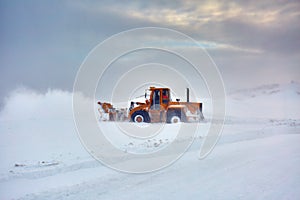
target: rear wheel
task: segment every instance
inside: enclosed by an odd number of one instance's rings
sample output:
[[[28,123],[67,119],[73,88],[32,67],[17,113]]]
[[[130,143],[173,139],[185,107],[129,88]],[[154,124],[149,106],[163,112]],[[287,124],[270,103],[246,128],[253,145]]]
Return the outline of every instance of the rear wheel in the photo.
[[[133,113],[131,119],[132,117],[132,121],[136,123],[140,123],[144,122],[148,123],[150,122],[150,118],[147,112],[143,111],[137,111]]]

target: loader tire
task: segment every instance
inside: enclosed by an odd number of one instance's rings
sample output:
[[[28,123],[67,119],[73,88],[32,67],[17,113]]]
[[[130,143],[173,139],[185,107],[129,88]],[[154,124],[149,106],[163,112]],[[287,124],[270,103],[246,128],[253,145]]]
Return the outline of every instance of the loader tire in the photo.
[[[167,119],[167,123],[180,123],[181,121],[181,116],[176,112],[170,112],[169,114],[168,112]]]
[[[131,118],[133,122],[137,123],[141,123],[143,122],[148,123],[150,122],[150,118],[148,113],[144,111],[137,111],[133,113]]]

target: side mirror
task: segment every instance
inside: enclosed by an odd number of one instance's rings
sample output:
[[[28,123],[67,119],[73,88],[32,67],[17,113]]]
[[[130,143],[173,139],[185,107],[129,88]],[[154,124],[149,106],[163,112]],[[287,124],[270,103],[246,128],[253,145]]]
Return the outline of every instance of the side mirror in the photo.
[[[176,101],[179,102],[181,100],[177,98]]]

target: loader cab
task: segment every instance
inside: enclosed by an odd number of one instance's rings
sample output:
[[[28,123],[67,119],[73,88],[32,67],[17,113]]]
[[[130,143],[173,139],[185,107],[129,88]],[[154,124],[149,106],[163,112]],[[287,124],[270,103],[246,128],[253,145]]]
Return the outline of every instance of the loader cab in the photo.
[[[170,101],[170,90],[167,88],[157,88],[151,87],[150,90],[151,91],[150,98],[150,109],[155,110],[167,109],[166,108]]]
[[[167,110],[170,100],[170,90],[167,88],[160,88],[150,87],[149,91],[150,91],[149,99],[147,104],[149,109],[148,112],[151,119],[151,122],[165,122],[166,120],[166,114]],[[146,92],[146,95],[144,96],[148,97]]]

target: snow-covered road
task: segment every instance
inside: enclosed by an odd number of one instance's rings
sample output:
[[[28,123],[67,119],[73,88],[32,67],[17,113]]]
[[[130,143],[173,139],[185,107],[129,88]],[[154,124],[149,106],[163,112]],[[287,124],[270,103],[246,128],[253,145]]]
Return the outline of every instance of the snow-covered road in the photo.
[[[197,138],[190,149],[177,162],[166,168],[156,172],[144,174],[129,174],[118,172],[104,166],[89,156],[82,147],[77,138],[71,137],[70,133],[65,131],[70,127],[65,122],[60,133],[47,134],[48,138],[39,137],[27,138],[27,142],[15,142],[14,146],[8,144],[14,139],[14,130],[21,127],[10,127],[7,123],[1,127],[3,133],[7,133],[6,140],[1,142],[1,157],[3,161],[1,165],[0,190],[0,199],[144,199],[297,199],[300,195],[300,190],[296,189],[300,187],[300,130],[299,121],[285,120],[285,121],[253,123],[229,123],[225,125],[222,138],[211,154],[203,160],[198,160],[199,149],[203,138]],[[27,123],[20,128],[26,130],[32,127],[34,123]],[[23,133],[24,141],[27,134]],[[67,146],[63,141],[68,140]],[[37,142],[40,146],[34,146]],[[41,150],[35,152],[35,148]]]

